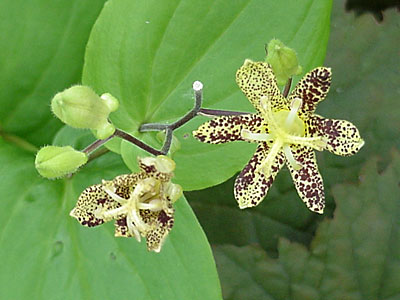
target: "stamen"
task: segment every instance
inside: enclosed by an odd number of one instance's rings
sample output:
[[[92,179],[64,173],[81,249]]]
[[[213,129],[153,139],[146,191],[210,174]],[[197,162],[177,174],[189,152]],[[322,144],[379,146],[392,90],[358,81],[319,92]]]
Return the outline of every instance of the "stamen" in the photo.
[[[141,203],[155,196],[159,192],[159,188],[156,188],[158,182],[153,178],[146,178],[137,184],[131,196],[140,199]]]
[[[114,190],[112,189],[108,186],[103,186],[103,190],[114,200],[116,201],[122,205],[127,203],[129,201],[126,199],[121,197],[115,193],[115,188]]]
[[[135,207],[130,212],[130,216],[135,225],[140,232],[145,232],[149,230],[150,228],[147,224],[146,225],[139,214],[139,210]]]
[[[267,156],[264,160],[261,165],[261,169],[264,174],[266,177],[267,178],[270,176],[271,172],[271,168],[274,162],[276,157],[280,151],[283,145],[283,141],[279,138],[275,140],[272,147],[269,152]]]
[[[126,207],[124,206],[122,206],[111,210],[100,212],[98,212],[98,216],[100,217],[107,218],[116,218],[124,214],[126,214]]]
[[[268,109],[268,98],[269,97],[265,96],[261,98],[260,101],[261,108],[266,112]]]
[[[275,131],[277,131],[279,135],[279,133],[283,132],[280,128],[280,127],[276,120],[275,120],[271,106],[267,105],[264,106],[266,107],[262,107],[265,109],[265,117],[267,121],[268,125],[269,123],[270,133],[272,130],[275,134]],[[266,98],[267,97],[263,97],[262,99]]]
[[[323,137],[301,137],[290,135],[288,135],[287,139],[293,144],[298,144],[312,148],[318,151],[321,151],[326,148],[327,142]]]
[[[151,200],[150,203],[141,203],[143,202],[138,203],[138,208],[141,209],[146,209],[154,212],[158,212],[158,211],[162,210],[163,206],[163,204],[161,200],[159,199],[153,199],[155,200]]]
[[[126,218],[126,221],[128,229],[131,234],[134,234],[136,240],[139,242],[141,241],[141,238],[140,233],[136,227],[132,222],[132,220],[129,214],[128,214]]]
[[[272,140],[272,136],[270,134],[262,133],[254,133],[250,131],[247,129],[242,129],[240,134],[245,140],[258,141],[267,141]]]
[[[302,166],[299,162],[296,161],[290,148],[289,145],[284,145],[283,148],[283,150],[287,159],[289,163],[295,170],[299,170]]]
[[[302,104],[302,100],[298,98],[295,98],[291,103],[291,109],[286,119],[285,123],[285,127],[288,128],[292,125],[294,120],[296,116],[298,111]]]

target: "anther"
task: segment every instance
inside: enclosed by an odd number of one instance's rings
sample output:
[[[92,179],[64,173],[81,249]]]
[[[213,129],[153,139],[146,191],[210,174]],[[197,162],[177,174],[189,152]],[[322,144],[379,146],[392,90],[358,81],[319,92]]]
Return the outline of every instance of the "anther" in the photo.
[[[293,155],[293,154],[289,146],[287,145],[286,144],[283,148],[283,150],[285,154],[286,158],[289,163],[295,170],[299,170],[302,166],[299,162],[297,162]]]
[[[260,105],[263,110],[266,111],[268,110],[268,98],[269,97],[265,96],[261,98],[260,101]]]
[[[252,132],[247,129],[242,129],[240,134],[243,139],[253,141],[265,141],[272,140],[272,138],[270,134],[264,133],[254,133]]]

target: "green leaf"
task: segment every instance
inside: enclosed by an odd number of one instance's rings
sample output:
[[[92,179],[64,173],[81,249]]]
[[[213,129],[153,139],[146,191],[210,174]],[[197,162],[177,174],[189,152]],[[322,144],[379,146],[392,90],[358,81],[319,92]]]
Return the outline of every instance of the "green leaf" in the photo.
[[[156,147],[162,147],[153,133],[139,134],[138,130],[140,125],[147,122],[172,122],[185,114],[193,106],[192,83],[200,79],[204,84],[204,107],[255,111],[235,83],[235,73],[245,59],[264,60],[265,56],[264,44],[273,38],[278,38],[290,47],[296,49],[304,71],[321,64],[324,58],[329,31],[329,21],[331,1],[294,1],[282,2],[258,0],[225,1],[221,0],[153,1],[111,0],[106,5],[94,27],[88,43],[83,76],[84,83],[93,87],[98,93],[109,92],[119,99],[121,105],[118,112],[111,114],[111,118],[117,127],[129,132]],[[240,170],[251,157],[255,145],[236,143],[221,145],[205,145],[195,140],[190,133],[207,119],[202,117],[190,122],[175,132],[182,148],[173,155],[177,163],[176,180],[186,190],[200,189],[223,182]],[[122,141],[121,153],[125,162],[133,170],[136,165],[136,156],[143,154],[137,147]]]
[[[287,300],[291,299],[358,300],[392,300],[399,299],[400,287],[398,283],[400,279],[400,189],[400,152],[393,152],[393,162],[383,173],[379,174],[376,160],[370,160],[361,172],[360,181],[357,185],[346,184],[336,186],[333,193],[337,204],[334,218],[321,223],[309,250],[301,245],[282,240],[279,247],[279,259],[275,260],[268,257],[262,249],[250,246],[241,248],[233,246],[220,246],[215,249],[217,264],[223,266],[219,269],[225,299],[278,299]]]
[[[85,228],[68,215],[81,191],[90,184],[98,183],[103,178],[108,179],[127,171],[118,155],[110,153],[91,162],[71,179],[52,181],[41,179],[34,168],[34,156],[0,141],[0,162],[2,178],[0,185],[0,265],[1,299],[169,299],[221,299],[219,283],[211,251],[206,238],[189,206],[183,197],[176,202],[176,223],[160,254],[148,252],[143,242],[139,244],[133,239],[115,238],[113,234],[114,225],[110,223],[94,228]]]
[[[30,142],[37,145],[49,143],[62,124],[51,114],[49,106],[51,98],[55,93],[80,81],[85,46],[93,24],[103,6],[105,0],[82,1],[78,0],[60,0],[56,1],[40,0],[33,1],[15,0],[1,0],[0,5],[0,72],[0,128],[3,133],[23,136]]]

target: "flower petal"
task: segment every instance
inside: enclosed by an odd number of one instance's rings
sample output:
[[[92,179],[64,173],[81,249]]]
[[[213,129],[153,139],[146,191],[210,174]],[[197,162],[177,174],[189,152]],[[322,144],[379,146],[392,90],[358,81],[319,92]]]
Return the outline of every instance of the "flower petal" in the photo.
[[[70,213],[71,216],[76,218],[82,225],[90,227],[96,226],[108,221],[113,218],[101,218],[96,215],[95,211],[105,211],[114,209],[120,207],[119,203],[111,198],[103,189],[103,185],[98,184],[90,186],[83,191],[80,196],[74,209]]]
[[[327,119],[318,115],[314,115],[306,121],[306,134],[313,136],[317,135],[325,137],[327,144],[326,149],[334,154],[344,156],[351,156],[358,152],[364,144],[364,140],[362,139],[358,130],[351,122],[345,120]]]
[[[241,135],[241,129],[247,129],[254,133],[266,132],[267,128],[261,116],[257,114],[247,114],[245,115],[225,116],[217,117],[203,124],[195,131],[193,131],[193,136],[200,141],[206,143],[217,144],[229,142],[233,141],[244,140]]]
[[[329,90],[331,81],[331,68],[320,67],[314,69],[308,73],[299,81],[289,97],[290,103],[294,98],[299,98],[303,100],[303,104],[299,111],[299,115],[305,115],[307,116],[315,111],[317,104],[325,98]]]
[[[149,217],[152,219],[152,224],[154,227],[154,229],[149,231],[146,235],[146,241],[148,250],[151,251],[160,252],[162,246],[167,236],[171,230],[173,226],[174,222],[174,210],[171,205],[171,208],[167,210],[162,210],[159,212],[148,212],[153,215]]]
[[[323,182],[321,174],[319,173],[314,150],[308,147],[291,145],[290,147],[296,161],[302,165],[301,169],[295,170],[289,162],[287,166],[290,171],[293,180],[298,193],[300,197],[310,210],[322,214],[325,206],[325,200]]]
[[[118,237],[131,237],[133,236],[129,231],[128,229],[126,217],[122,217],[118,219],[116,219],[115,224],[115,236]]]
[[[269,64],[262,62],[254,62],[248,59],[246,59],[243,65],[239,69],[236,74],[236,82],[246,96],[259,112],[263,112],[260,102],[260,98],[267,97],[269,103],[274,110],[288,109],[289,102],[282,96],[276,82],[275,76]]]
[[[131,174],[126,174],[120,175],[116,177],[110,182],[105,181],[103,184],[111,185],[115,187],[115,193],[121,197],[128,200],[133,189],[136,185],[138,181],[139,180],[144,178],[147,177],[140,173],[133,173]]]
[[[169,159],[173,164],[173,165],[165,167],[167,166],[160,165],[160,161],[156,161],[161,157],[159,156],[155,158],[153,157],[138,158],[138,163],[139,167],[143,172],[135,174],[129,174],[132,175],[136,175],[138,179],[150,178],[151,177],[159,180],[163,182],[169,182],[173,176],[172,170],[175,168],[175,163]],[[128,179],[122,178],[125,180],[130,180]],[[168,160],[166,164],[169,164]],[[127,181],[126,184],[130,184]]]
[[[272,184],[275,177],[284,164],[284,156],[281,151],[276,157],[271,168],[270,176],[266,178],[262,170],[262,163],[268,155],[269,149],[270,147],[265,143],[260,143],[254,155],[238,176],[235,182],[234,192],[235,196],[241,209],[256,206],[261,202],[266,195],[268,190]]]
[[[130,194],[137,182],[144,175],[140,173],[136,174],[128,174],[117,176],[111,181],[104,181],[100,184],[90,186],[83,191],[79,197],[76,206],[69,214],[74,217],[83,225],[90,227],[96,226],[113,219],[113,218],[99,217],[99,212],[103,212],[110,211],[121,206],[116,200],[112,199],[110,195],[104,190],[104,187],[114,188],[117,195],[125,199],[129,199]]]

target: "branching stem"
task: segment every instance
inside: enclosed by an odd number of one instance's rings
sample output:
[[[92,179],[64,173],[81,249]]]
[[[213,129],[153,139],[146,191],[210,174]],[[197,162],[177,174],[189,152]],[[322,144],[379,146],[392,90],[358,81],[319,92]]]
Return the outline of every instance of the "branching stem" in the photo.
[[[193,87],[195,98],[195,104],[191,111],[190,111],[181,118],[172,124],[154,123],[150,123],[142,124],[139,129],[140,132],[157,131],[165,131],[165,137],[164,144],[161,150],[158,150],[146,144],[130,134],[118,129],[115,130],[114,134],[106,139],[101,140],[97,140],[88,146],[82,151],[88,154],[92,153],[97,149],[113,138],[118,137],[123,139],[154,155],[166,155],[169,151],[172,143],[173,131],[182,126],[198,115],[208,116],[206,117],[222,116],[243,115],[249,113],[226,110],[220,110],[201,108],[203,100],[203,84],[199,81],[193,82]],[[291,80],[290,78],[285,88],[284,96],[286,97],[290,88]]]

